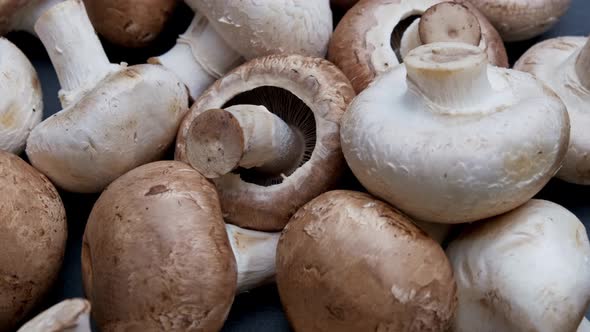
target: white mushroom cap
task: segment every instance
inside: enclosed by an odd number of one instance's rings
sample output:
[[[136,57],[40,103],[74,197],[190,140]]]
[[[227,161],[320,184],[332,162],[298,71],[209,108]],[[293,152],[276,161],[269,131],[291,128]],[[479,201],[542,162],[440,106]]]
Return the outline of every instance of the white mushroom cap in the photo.
[[[13,44],[9,41],[0,37],[0,150],[8,151],[17,154],[23,151],[27,137],[32,129],[42,121],[43,107],[42,92],[36,71],[23,53]]]
[[[381,76],[352,102],[343,118],[341,132],[342,148],[347,161],[354,174],[369,191],[419,220],[443,223],[457,223],[473,221],[503,213],[524,203],[538,192],[559,169],[567,148],[569,136],[569,121],[565,107],[556,95],[529,74],[488,65],[484,53],[478,47],[456,43],[433,43],[414,49],[406,58],[404,64]]]
[[[451,261],[457,283],[459,303],[453,325],[453,332],[575,331],[579,326],[590,299],[590,245],[584,225],[570,212],[557,204],[540,200],[531,200],[520,208],[501,216],[474,224],[449,245],[447,253]]]
[[[61,302],[53,306],[40,314],[21,327],[17,332],[91,332],[90,321],[90,311],[91,305],[87,300],[81,299],[70,299]]]

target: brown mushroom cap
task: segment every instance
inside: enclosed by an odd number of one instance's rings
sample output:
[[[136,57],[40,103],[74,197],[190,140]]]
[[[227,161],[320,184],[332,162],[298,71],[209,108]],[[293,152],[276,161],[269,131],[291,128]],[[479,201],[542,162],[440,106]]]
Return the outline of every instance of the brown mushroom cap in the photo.
[[[47,178],[17,156],[0,150],[0,297],[0,331],[8,331],[34,307],[49,289],[56,278],[61,267],[67,238],[67,230],[65,210],[57,191]]]
[[[450,264],[441,247],[418,228],[405,216],[390,206],[365,194],[346,191],[334,191],[323,194],[307,204],[295,214],[283,232],[277,250],[277,282],[282,304],[295,331],[444,331],[448,328],[456,306],[456,286]]]
[[[86,300],[82,299],[69,299],[61,302],[44,311],[21,327],[17,332],[43,332],[80,331],[90,331],[90,322],[88,321],[91,307],[90,303]]]
[[[237,276],[235,259],[228,239],[215,188],[203,176],[186,164],[173,161],[163,161],[145,165],[129,172],[115,181],[105,190],[96,203],[89,218],[83,241],[82,262],[84,289],[93,306],[93,315],[102,331],[155,331],[218,331],[222,326],[228,313],[236,291]]]
[[[239,174],[229,174],[214,180],[218,190],[224,215],[226,221],[241,227],[259,230],[270,231],[282,229],[292,215],[303,205],[335,185],[344,169],[345,165],[340,147],[339,131],[341,118],[354,93],[349,82],[340,70],[326,60],[295,55],[272,55],[255,59],[237,68],[219,80],[205,92],[195,103],[181,125],[177,139],[176,159],[188,163],[186,144],[192,122],[199,115],[207,110],[222,108],[231,100],[242,93],[263,87],[275,87],[289,91],[311,110],[315,124],[315,144],[309,160],[304,159],[304,163],[291,174],[285,176],[281,183],[266,186],[244,181]],[[262,103],[270,98],[274,104],[285,107],[282,101],[271,94],[260,95]],[[274,107],[265,105],[272,113]]]
[[[12,21],[16,13],[21,9],[31,3],[40,1],[38,0],[2,0],[0,3],[0,35],[4,35],[10,31],[12,27]]]
[[[166,24],[178,2],[174,0],[84,0],[85,5],[89,16],[97,32],[113,43],[125,47],[142,47],[146,46],[158,36]]]

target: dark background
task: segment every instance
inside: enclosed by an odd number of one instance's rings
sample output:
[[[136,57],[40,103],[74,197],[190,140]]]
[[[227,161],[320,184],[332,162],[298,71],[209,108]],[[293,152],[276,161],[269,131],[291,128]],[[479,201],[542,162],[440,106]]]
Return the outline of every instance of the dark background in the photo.
[[[64,264],[58,280],[45,302],[37,308],[33,315],[65,298],[82,297],[80,257],[82,236],[88,215],[98,195],[84,195],[61,192],[67,211],[69,230],[67,247]],[[268,286],[237,296],[223,331],[257,332],[268,331],[278,332],[290,330],[281,308],[280,302],[275,286]],[[47,55],[41,43],[33,37],[23,33],[12,33],[7,37],[12,41],[27,55],[36,68],[40,77],[44,94],[44,113],[46,117],[60,110],[58,96],[59,84]],[[183,32],[190,22],[192,14],[184,4],[176,10],[172,22],[153,46],[144,49],[132,50],[118,48],[103,41],[111,62],[145,63],[147,58],[161,54],[174,45],[177,35]],[[590,0],[573,0],[571,7],[565,16],[547,33],[537,38],[523,42],[506,44],[512,65],[523,52],[536,43],[547,38],[570,35],[590,35]],[[553,179],[537,197],[557,202],[575,213],[590,230],[590,187],[576,186]]]

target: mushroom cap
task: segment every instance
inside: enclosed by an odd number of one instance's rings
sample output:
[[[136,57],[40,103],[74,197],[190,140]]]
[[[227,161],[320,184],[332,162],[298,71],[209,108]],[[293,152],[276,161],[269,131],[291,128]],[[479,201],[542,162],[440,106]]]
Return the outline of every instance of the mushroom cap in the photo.
[[[102,331],[154,331],[217,331],[221,329],[234,298],[237,280],[236,263],[227,235],[215,187],[196,171],[186,164],[173,161],[161,161],[141,166],[127,173],[108,186],[96,203],[90,215],[84,236],[82,254],[82,267],[85,292],[93,304],[93,315]]]
[[[26,152],[32,164],[51,179],[58,186],[72,192],[98,192],[124,173],[138,166],[155,160],[162,156],[174,139],[179,125],[188,108],[188,97],[186,89],[174,74],[157,65],[138,65],[122,69],[107,76],[93,89],[61,111],[35,127],[28,138]]]
[[[0,3],[0,35],[4,35],[12,30],[13,26],[13,20],[20,9],[25,8],[28,4],[33,3],[40,1],[41,0],[2,0]]]
[[[87,300],[83,299],[69,299],[61,302],[44,311],[21,327],[17,332],[60,332],[64,331],[79,332],[90,332],[90,325],[89,318],[91,306]]]
[[[497,30],[505,41],[519,41],[529,39],[541,34],[551,28],[567,10],[570,6],[571,0],[468,0],[484,14]]]
[[[584,225],[569,211],[554,203],[541,200],[532,200],[524,205],[504,215],[470,225],[446,250],[454,270],[458,291],[458,306],[452,330],[458,332],[477,331],[485,332],[508,331],[576,331],[590,300],[590,245]]]
[[[448,108],[436,104],[413,86],[408,87],[406,63],[379,77],[352,102],[342,120],[341,137],[343,151],[348,164],[357,178],[370,193],[385,200],[418,220],[443,223],[460,223],[478,220],[506,212],[528,201],[545,185],[561,166],[569,141],[569,119],[564,105],[558,97],[530,74],[489,65],[483,69],[488,88],[470,96],[465,105]],[[419,52],[440,50],[441,55],[449,47],[464,48],[479,57],[480,48],[465,44],[437,43],[422,46],[412,51],[416,56],[406,58],[406,62],[424,59]],[[439,85],[441,80],[452,73],[451,66],[458,66],[466,58],[460,57],[455,61],[441,56],[443,64],[431,63],[432,87]],[[440,89],[440,95],[451,95],[460,89]],[[461,110],[469,110],[465,115]]]
[[[224,38],[229,45],[247,59],[273,54],[297,54],[309,56],[324,57],[326,52],[333,28],[332,14],[329,0],[299,1],[295,4],[292,0],[239,1],[229,0],[189,0],[185,2],[196,11],[205,15],[218,33]]]
[[[349,10],[336,27],[329,46],[328,59],[339,67],[350,80],[357,93],[364,89],[379,75],[388,71],[398,65],[399,61],[391,45],[391,35],[397,25],[404,19],[414,15],[420,15],[432,6],[442,2],[442,0],[362,0]],[[456,1],[469,8],[478,19],[481,27],[482,37],[481,47],[487,51],[490,62],[498,66],[508,67],[508,62],[506,52],[499,36],[491,24],[466,1]]]
[[[277,283],[282,304],[295,331],[447,331],[456,307],[456,287],[450,264],[441,247],[418,228],[400,212],[366,194],[347,191],[332,191],[318,197],[306,205],[295,214],[282,233],[277,250]]]
[[[566,105],[571,124],[570,145],[563,166],[556,176],[568,182],[580,184],[590,184],[590,131],[590,117],[588,113],[590,106],[590,91],[583,87],[575,71],[576,58],[587,41],[586,37],[562,37],[543,41],[529,49],[515,64],[514,69],[524,71],[532,74],[552,89]]]
[[[143,47],[148,45],[160,34],[171,15],[178,2],[177,0],[128,0],[124,1],[116,0],[84,0],[85,5],[89,16],[97,32],[111,42],[118,45],[126,47]]]
[[[14,154],[0,151],[0,222],[0,277],[0,327],[0,331],[10,331],[39,301],[49,291],[60,270],[66,245],[67,231],[65,210],[57,191],[47,178]]]
[[[316,124],[316,144],[310,159],[283,180],[282,183],[269,186],[262,186],[242,180],[239,174],[228,174],[214,180],[218,190],[224,215],[226,221],[241,227],[266,231],[281,230],[295,212],[303,205],[335,185],[344,169],[345,165],[340,146],[340,120],[348,104],[354,96],[354,92],[349,82],[340,70],[326,60],[295,55],[273,55],[255,59],[235,69],[216,82],[196,101],[182,123],[178,135],[176,146],[176,159],[187,163],[186,143],[190,126],[196,117],[207,110],[221,108],[234,97],[244,92],[263,86],[272,86],[284,89],[290,92],[306,104],[313,113]]]
[[[28,59],[16,46],[6,39],[0,37],[0,74],[0,149],[17,154],[23,151],[29,132],[42,121],[43,105],[41,86],[36,71]]]

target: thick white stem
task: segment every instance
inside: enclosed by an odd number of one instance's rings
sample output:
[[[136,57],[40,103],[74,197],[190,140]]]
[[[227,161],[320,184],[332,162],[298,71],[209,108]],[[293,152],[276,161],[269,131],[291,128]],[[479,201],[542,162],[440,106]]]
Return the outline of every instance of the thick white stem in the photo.
[[[56,71],[62,89],[69,95],[77,95],[92,88],[109,73],[116,70],[120,67],[110,63],[87,15],[83,2],[79,0],[66,0],[54,6],[42,15],[35,25],[35,30],[45,47]],[[76,99],[72,97],[66,99]]]
[[[48,10],[57,4],[64,0],[38,0],[36,1],[29,1],[29,4],[18,13],[14,18],[13,30],[18,31],[25,31],[31,34],[36,35],[34,28],[35,24],[40,17]]]
[[[226,228],[229,240],[236,259],[238,274],[238,293],[244,292],[274,281],[276,270],[276,250],[280,233],[273,233],[254,231],[241,228],[230,224],[226,224]]]
[[[585,45],[580,52],[576,61],[576,73],[579,79],[582,84],[586,89],[590,90],[590,36],[589,36]]]
[[[584,318],[579,326],[577,330],[577,332],[590,332],[590,323],[587,318]]]
[[[242,57],[231,48],[227,44],[221,37],[212,27],[204,16],[196,13],[189,27],[184,34],[180,35],[175,46],[166,53],[160,56],[149,59],[148,62],[155,64],[160,64],[174,72],[187,87],[190,95],[193,100],[197,99],[207,87],[227,72],[243,62]]]

